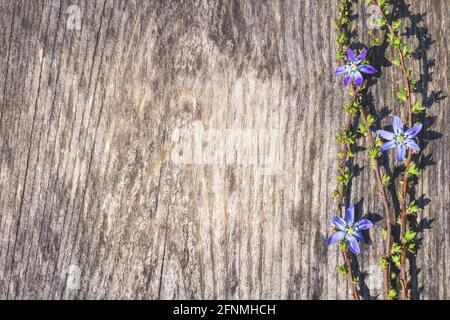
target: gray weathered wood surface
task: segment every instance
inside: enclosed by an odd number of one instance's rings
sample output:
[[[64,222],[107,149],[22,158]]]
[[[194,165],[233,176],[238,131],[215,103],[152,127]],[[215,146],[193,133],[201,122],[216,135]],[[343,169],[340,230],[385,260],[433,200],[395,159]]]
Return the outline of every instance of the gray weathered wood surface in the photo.
[[[334,186],[337,145],[333,137],[346,115],[339,110],[345,96],[339,82],[331,74],[336,64],[334,45],[337,36],[330,23],[337,13],[337,0],[253,1],[14,1],[0,0],[0,149],[0,298],[19,299],[163,298],[200,299],[204,298],[339,299],[349,298],[346,280],[333,272],[340,260],[336,247],[324,247],[334,203],[329,194]],[[426,167],[416,193],[432,200],[418,216],[434,221],[423,236],[423,246],[417,257],[418,276],[415,286],[422,289],[420,299],[449,299],[450,275],[449,99],[438,99],[449,91],[450,0],[409,0],[411,12],[424,14],[420,36],[431,35],[432,43],[414,63],[417,73],[425,74],[426,86],[418,97],[429,102],[426,139],[431,138],[423,152],[436,163]],[[382,214],[372,174],[362,151],[355,159],[363,171],[353,180],[351,201],[360,204],[359,212]],[[372,297],[381,294],[383,274],[376,264],[383,250],[379,234],[383,223],[378,223],[371,233],[372,245],[365,245],[359,263]],[[400,81],[400,73],[385,67],[372,91],[376,108],[401,108],[393,98]],[[358,36],[365,41],[367,13],[361,8]],[[179,148],[188,131],[193,133],[189,148]],[[275,145],[279,152],[273,160],[268,156]],[[388,125],[390,115],[382,120]]]

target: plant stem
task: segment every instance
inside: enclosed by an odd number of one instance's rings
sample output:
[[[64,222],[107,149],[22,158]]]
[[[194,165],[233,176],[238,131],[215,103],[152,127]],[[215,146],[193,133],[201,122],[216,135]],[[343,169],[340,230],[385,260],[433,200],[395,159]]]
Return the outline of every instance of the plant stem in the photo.
[[[353,279],[353,272],[351,263],[350,254],[348,250],[341,250],[344,262],[347,272],[348,281],[351,286],[353,299],[356,300],[360,300],[360,296],[359,291],[356,284]],[[337,199],[336,208],[339,215],[344,216],[342,208],[344,198],[346,191],[346,184],[342,183],[339,190],[339,195]],[[347,166],[347,163],[349,159],[348,154],[348,147],[346,143],[343,143],[342,157],[341,161],[338,166],[340,173],[344,172]],[[352,125],[354,118],[354,114],[349,112],[346,125],[344,130],[345,134],[349,134],[352,129]],[[356,93],[353,98],[352,103],[356,97]]]
[[[385,255],[385,256],[389,261],[390,255],[391,244],[392,224],[392,218],[391,207],[388,198],[386,190],[383,185],[381,175],[381,169],[377,159],[375,161],[373,168],[376,177],[378,190],[379,194],[383,201],[386,223]],[[367,117],[365,109],[361,103],[360,108],[360,114],[366,129],[366,138],[369,148],[373,148],[376,144],[374,139],[371,133],[371,129],[367,121]],[[388,292],[390,289],[390,262],[384,269],[384,293],[386,300],[388,297]]]
[[[402,239],[407,231],[408,226],[407,209],[408,183],[409,182],[408,169],[411,163],[413,154],[410,148],[404,165],[404,169],[402,187],[401,207],[400,218],[400,237],[402,249],[401,253],[400,276],[400,280],[402,287],[402,299],[409,299],[408,280],[406,269],[407,248],[406,245]],[[396,47],[400,62],[401,70],[406,83],[408,110],[408,127],[412,127],[412,93],[409,73],[406,67],[405,57],[400,47]],[[377,0],[377,4],[386,22],[387,29],[393,36],[397,36],[397,31],[393,28],[384,11],[382,6],[379,5]]]
[[[354,300],[361,300],[358,288],[353,278],[353,273],[350,252],[347,250],[341,250],[349,284],[351,286],[352,294]],[[339,30],[349,35],[348,26],[348,19],[345,23],[345,14],[350,12],[351,2],[347,0],[346,7],[340,9],[339,26]],[[337,212],[341,216],[343,215],[342,208],[343,202],[347,187],[346,183],[341,183],[336,205]],[[340,162],[338,165],[339,174],[344,173],[349,159],[348,152],[348,147],[346,143],[343,143],[342,157]],[[355,113],[349,113],[344,130],[345,135],[348,135],[351,131]],[[357,93],[354,89],[351,95],[351,103],[353,103],[357,97]],[[344,47],[341,41],[338,46],[338,51],[342,54]],[[344,59],[340,58],[339,60],[343,63]]]

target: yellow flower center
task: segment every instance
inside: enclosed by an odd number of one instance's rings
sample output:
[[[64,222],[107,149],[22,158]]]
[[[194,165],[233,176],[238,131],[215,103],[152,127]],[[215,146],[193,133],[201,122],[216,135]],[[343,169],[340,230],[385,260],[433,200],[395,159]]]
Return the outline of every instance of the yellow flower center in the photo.
[[[351,235],[355,232],[354,231],[352,227],[348,227],[346,230],[347,234]]]
[[[405,139],[406,138],[402,135],[398,135],[397,137],[396,135],[396,141],[401,144],[404,143]]]

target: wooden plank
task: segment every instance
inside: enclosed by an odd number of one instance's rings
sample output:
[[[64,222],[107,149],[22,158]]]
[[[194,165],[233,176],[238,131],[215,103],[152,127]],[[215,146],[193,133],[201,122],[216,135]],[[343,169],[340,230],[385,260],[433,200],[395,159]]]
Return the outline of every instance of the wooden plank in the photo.
[[[85,298],[196,299],[210,298],[227,299],[349,299],[346,280],[334,272],[340,260],[337,250],[323,246],[334,204],[330,194],[334,187],[337,145],[333,138],[345,117],[340,108],[345,99],[340,83],[333,78],[335,32],[330,25],[337,12],[337,1],[168,1],[0,1],[1,30],[0,35],[0,113],[0,299],[81,299]],[[435,163],[426,167],[416,193],[431,200],[419,217],[434,221],[423,236],[423,245],[417,257],[417,277],[413,278],[415,297],[425,299],[449,299],[446,287],[450,282],[449,159],[448,99],[441,99],[449,89],[449,1],[411,1],[410,12],[423,15],[418,32],[423,51],[413,65],[423,76],[423,87],[418,96],[428,105],[424,156]],[[382,273],[376,263],[383,252],[379,234],[383,223],[378,223],[371,234],[371,245],[365,245],[358,264],[366,275],[364,297],[377,297],[382,291]],[[364,214],[383,214],[365,155],[361,151],[354,160],[363,170],[353,181],[351,199]],[[394,97],[401,76],[387,65],[371,90],[375,107],[401,111]],[[361,4],[358,38],[367,44],[367,12]],[[380,48],[372,58],[380,62],[384,54]],[[424,47],[429,35],[431,45]],[[381,122],[388,126],[388,116]]]

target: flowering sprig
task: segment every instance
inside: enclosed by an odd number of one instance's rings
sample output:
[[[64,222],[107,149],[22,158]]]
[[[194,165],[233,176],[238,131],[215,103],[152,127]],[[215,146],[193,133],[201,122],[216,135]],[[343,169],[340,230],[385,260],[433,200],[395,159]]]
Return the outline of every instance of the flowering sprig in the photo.
[[[399,102],[406,104],[407,122],[409,129],[405,131],[403,127],[403,123],[399,117],[394,117],[393,126],[394,132],[390,132],[382,130],[377,131],[378,135],[388,141],[381,146],[380,151],[386,151],[394,147],[397,149],[396,156],[397,163],[403,165],[403,178],[401,182],[401,191],[397,193],[397,197],[400,204],[400,209],[398,222],[400,225],[400,236],[397,242],[392,243],[388,259],[382,259],[381,264],[398,268],[401,291],[401,297],[408,300],[410,296],[409,289],[408,273],[406,269],[406,264],[407,252],[414,253],[415,245],[417,234],[409,228],[408,216],[413,212],[418,212],[418,207],[414,200],[408,200],[409,190],[412,187],[411,182],[411,178],[419,174],[420,170],[413,160],[413,155],[420,152],[420,146],[413,140],[422,129],[422,124],[417,124],[413,125],[413,116],[424,111],[424,108],[420,102],[413,102],[413,91],[416,82],[413,79],[413,73],[412,69],[408,68],[406,60],[413,52],[411,45],[404,43],[402,39],[401,28],[401,21],[394,19],[390,9],[388,9],[388,0],[367,0],[368,3],[373,3],[379,7],[382,16],[378,23],[387,31],[387,39],[390,46],[393,47],[397,56],[392,60],[392,64],[400,69],[402,76],[404,80],[405,86],[397,91],[396,97]],[[398,290],[395,284],[388,292],[388,298],[394,298],[398,297]],[[386,236],[391,238],[391,231]],[[397,276],[393,278],[396,280]]]
[[[386,227],[381,230],[384,241],[385,254],[379,261],[384,270],[384,289],[385,297],[391,299],[398,298],[400,290],[402,299],[409,299],[408,274],[406,267],[407,253],[415,254],[418,233],[409,227],[408,216],[417,214],[419,207],[414,199],[409,199],[410,190],[421,170],[413,160],[414,155],[422,151],[416,138],[422,129],[422,123],[414,123],[414,115],[422,113],[425,109],[420,102],[414,100],[413,94],[415,85],[413,78],[413,71],[407,67],[407,59],[414,50],[411,46],[403,43],[401,32],[401,22],[394,19],[388,7],[389,0],[366,0],[367,5],[375,4],[380,10],[382,15],[377,24],[387,31],[386,38],[390,46],[394,48],[397,55],[391,62],[401,70],[405,85],[396,92],[396,100],[406,104],[407,125],[397,116],[393,116],[393,132],[374,128],[376,118],[369,113],[364,98],[367,87],[364,74],[368,75],[376,73],[376,69],[367,62],[367,49],[357,52],[351,49],[348,28],[352,0],[344,0],[339,3],[340,19],[334,24],[339,31],[337,56],[341,63],[334,71],[335,75],[344,75],[343,83],[345,87],[349,87],[350,102],[343,106],[348,115],[347,124],[339,133],[337,139],[342,145],[342,151],[338,153],[338,188],[332,192],[337,201],[337,211],[339,213],[352,176],[350,159],[354,156],[354,146],[359,136],[365,137],[371,166],[375,174],[378,190],[384,206]],[[350,206],[343,220],[339,215],[333,216],[334,233],[327,239],[326,244],[338,243],[344,257],[344,265],[338,267],[338,272],[349,276],[349,280],[352,284],[354,298],[359,300],[359,294],[356,288],[350,261],[349,251],[357,256],[360,252],[358,241],[362,240],[361,228],[361,220],[356,222],[350,213],[355,210]],[[394,192],[397,182],[388,174],[389,170],[387,166],[383,172],[379,157],[380,153],[396,148],[396,161],[403,169],[402,181],[400,181],[401,191],[397,193],[397,201],[401,204],[397,220],[395,209],[390,203],[386,188],[391,185]],[[400,224],[400,237],[393,232],[393,220]],[[377,46],[383,42],[375,36],[372,40],[372,45]],[[373,225],[369,222],[365,226],[369,228]]]
[[[354,155],[352,148],[355,142],[355,135],[353,132],[353,124],[358,102],[358,91],[354,90],[352,85],[349,91],[350,102],[343,107],[348,114],[346,123],[339,133],[336,140],[342,144],[342,150],[338,154],[338,165],[337,188],[333,191],[332,195],[336,200],[336,212],[340,214],[342,204],[350,182],[352,175],[348,166],[350,160]],[[334,23],[334,27],[340,32],[336,42],[337,46],[337,57],[340,63],[344,64],[345,51],[349,46],[349,40],[350,32],[348,26],[350,19],[350,11],[353,0],[343,0],[339,2],[339,17]],[[351,286],[353,299],[360,300],[360,294],[357,286],[359,277],[352,268],[351,257],[346,242],[341,242],[339,246],[345,264],[337,267],[337,272],[347,276],[349,285]]]

